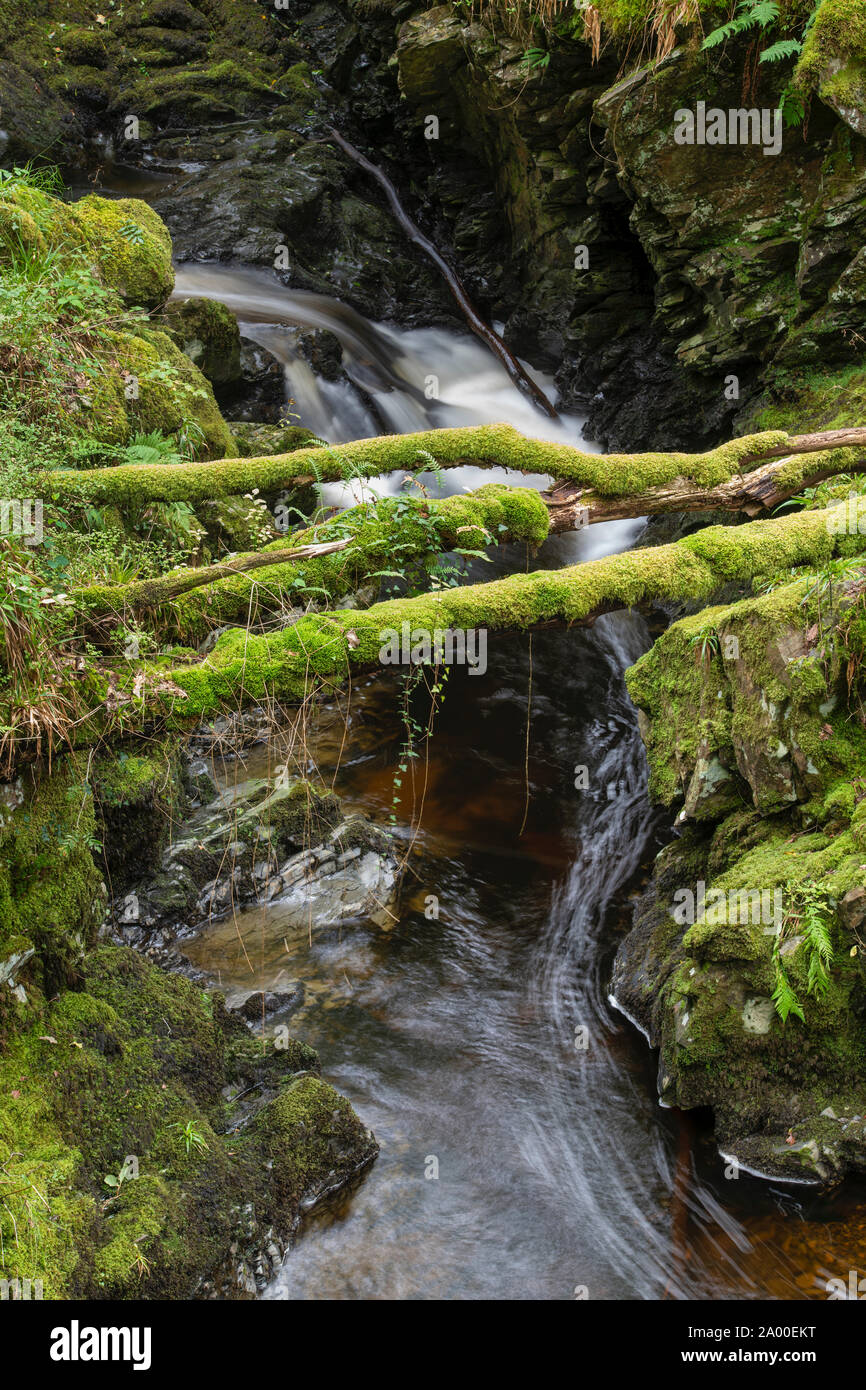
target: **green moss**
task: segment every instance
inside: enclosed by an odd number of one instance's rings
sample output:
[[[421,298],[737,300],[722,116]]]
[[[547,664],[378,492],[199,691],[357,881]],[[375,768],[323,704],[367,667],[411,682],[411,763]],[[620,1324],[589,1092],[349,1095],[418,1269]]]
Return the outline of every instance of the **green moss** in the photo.
[[[126,304],[153,309],[163,304],[173,289],[174,275],[171,259],[171,241],[165,225],[156,213],[143,201],[131,198],[109,200],[89,195],[74,205],[74,212],[88,247],[96,257],[105,282],[119,293]]]
[[[3,201],[0,205],[0,264],[8,263],[11,258],[23,252],[43,256],[47,249],[47,243],[35,220],[30,213],[12,203]]]
[[[149,868],[155,870],[174,823],[182,816],[187,806],[181,778],[180,748],[173,738],[156,745],[145,754],[115,750],[101,754],[91,762],[90,777],[103,844],[103,858],[115,894]]]
[[[222,384],[238,380],[240,376],[240,336],[236,317],[226,306],[212,299],[191,298],[167,305],[162,317],[168,333],[179,347],[213,384]]]
[[[106,38],[94,30],[78,25],[73,25],[62,32],[59,36],[64,58],[72,65],[102,68],[108,60]]]
[[[327,1188],[330,1176],[335,1170],[360,1169],[374,1157],[375,1152],[349,1103],[330,1086],[313,1076],[305,1076],[290,1083],[281,1094],[262,1111],[251,1129],[251,1141],[264,1148],[273,1164],[273,1183],[279,1201],[296,1203]]]
[[[453,549],[477,550],[492,542],[522,541],[536,547],[547,537],[548,510],[534,491],[492,484],[469,496],[454,496],[438,501],[407,500],[360,505],[332,520],[259,548],[279,551],[351,536],[353,545],[332,555],[312,558],[297,564],[287,561],[218,581],[173,599],[157,617],[160,627],[189,641],[198,640],[216,625],[236,620],[251,623],[284,604],[286,597],[327,594],[333,602],[356,590],[378,571],[393,568],[397,558],[404,568]],[[180,570],[161,579],[115,588],[100,586],[79,592],[78,599],[93,609],[118,612],[135,603],[156,604],[169,582],[195,572]],[[242,525],[249,526],[249,501],[241,507]],[[224,519],[225,502],[211,505]]]
[[[307,428],[300,426],[288,426],[255,422],[229,421],[239,456],[247,458],[289,453],[305,447],[327,447]]]
[[[147,433],[153,431],[169,434],[184,431],[191,426],[194,440],[206,455],[233,457],[237,448],[218,408],[209,383],[188,358],[166,334],[142,327],[135,333],[116,333],[110,336],[115,353],[113,368],[96,385],[88,415],[93,435],[106,442],[124,443],[134,432]],[[140,497],[141,505],[147,505],[143,492]]]
[[[227,1264],[241,1206],[261,1245],[291,1230],[301,1197],[344,1180],[372,1157],[376,1148],[344,1099],[310,1075],[265,1106],[254,1126],[242,1139],[232,1132],[224,1091],[274,1093],[282,1076],[319,1066],[315,1054],[299,1045],[266,1053],[243,1025],[226,1015],[220,1002],[181,977],[166,974],[127,948],[100,945],[87,959],[80,992],[65,992],[42,1008],[35,1022],[12,1037],[0,1058],[0,1167],[3,1197],[0,1207],[0,1270],[4,1277],[43,1279],[46,1297],[187,1298],[199,1280]],[[130,1155],[136,1160],[137,1174],[112,1187],[105,1176],[118,1177]],[[182,1131],[190,1123],[202,1142],[187,1148]]]
[[[862,0],[823,0],[817,8],[815,21],[806,37],[795,71],[796,84],[806,91],[819,90],[828,79],[836,83],[837,93],[850,78],[853,66],[859,66],[866,51],[866,3]],[[860,84],[858,88],[859,100],[862,104],[863,88]]]
[[[648,745],[653,795],[668,806],[686,794],[699,757],[717,757],[737,775],[737,767],[749,766],[752,783],[750,790],[737,778],[741,791],[767,812],[792,799],[791,779],[795,774],[813,786],[840,778],[852,753],[847,725],[831,740],[826,735],[828,711],[825,705],[840,680],[838,661],[830,670],[805,635],[816,621],[817,601],[808,598],[809,583],[803,579],[757,598],[707,610],[674,624],[626,675],[631,697],[650,718]],[[722,552],[720,569],[729,577],[742,577],[730,572],[728,557]],[[816,559],[822,558],[823,542],[818,534]],[[788,767],[791,754],[799,774]],[[826,512],[800,514],[827,517]]]
[[[772,374],[771,382],[749,413],[750,426],[758,429],[798,431],[806,419],[813,430],[827,430],[861,426],[866,414],[866,372],[858,364],[830,370],[779,371]]]
[[[97,843],[92,795],[70,759],[64,759],[50,776],[27,772],[12,787],[0,827],[0,957],[14,952],[25,939],[36,951],[19,982],[47,993],[74,980],[87,945],[91,941],[102,912],[101,879],[94,866],[91,850]]]
[[[273,87],[254,71],[231,58],[225,58],[217,62],[190,62],[176,68],[150,73],[132,82],[125,91],[125,97],[131,110],[153,122],[160,122],[175,118],[186,125],[196,118],[236,115],[247,115],[273,106],[277,100]]]

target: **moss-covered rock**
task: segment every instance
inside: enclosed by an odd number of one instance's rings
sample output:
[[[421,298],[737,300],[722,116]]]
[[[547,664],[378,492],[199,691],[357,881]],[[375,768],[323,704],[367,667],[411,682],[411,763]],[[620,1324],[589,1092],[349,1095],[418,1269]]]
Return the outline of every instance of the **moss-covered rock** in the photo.
[[[170,303],[163,312],[162,319],[169,335],[213,385],[235,384],[241,379],[240,336],[236,318],[226,306],[212,299],[191,298]]]
[[[95,383],[86,413],[91,432],[98,440],[123,444],[135,433],[159,432],[165,434],[177,433],[187,437],[196,452],[208,457],[233,458],[237,452],[233,437],[217,406],[211,385],[190,360],[164,332],[142,327],[133,332],[116,332],[109,337],[114,350],[112,370]]]
[[[795,73],[795,82],[800,89],[809,94],[814,92],[855,131],[861,136],[866,135],[866,8],[862,0],[824,0],[816,7],[814,21],[806,35]]]
[[[12,256],[23,253],[28,255],[43,256],[47,249],[47,243],[34,217],[24,209],[4,200],[0,205],[0,262],[9,261]]]
[[[307,1074],[286,1105],[280,1094],[281,1079],[319,1067],[314,1053],[296,1044],[261,1050],[242,1023],[226,1014],[221,1003],[180,977],[168,975],[124,947],[101,946],[89,955],[80,990],[43,1005],[32,1026],[9,1039],[0,1059],[0,1151],[10,1185],[0,1217],[3,1277],[42,1279],[45,1297],[183,1298],[191,1296],[206,1278],[220,1272],[223,1293],[233,1291],[238,1264],[256,1265],[269,1242],[287,1238],[296,1223],[300,1203],[350,1179],[376,1155],[375,1143],[340,1096]],[[256,1129],[241,1141],[230,1131],[232,1112],[222,1093],[239,1094],[252,1086],[267,1101]],[[33,1184],[41,1192],[38,1212],[26,1198]]]
[[[27,180],[14,180],[3,191],[4,223],[10,226],[10,207],[18,209],[24,245],[43,253],[48,246],[63,257],[83,252],[93,261],[105,285],[115,291],[126,304],[153,309],[164,303],[173,288],[174,274],[171,262],[171,240],[165,225],[156,213],[143,201],[131,198],[114,200],[88,195],[75,204],[69,204]]]
[[[75,981],[86,950],[104,913],[104,890],[91,853],[99,847],[92,794],[70,759],[62,760],[50,776],[29,768],[16,782],[3,785],[0,818],[0,962],[26,954],[26,968],[5,969],[7,989],[19,988],[24,1003],[32,988],[50,993]]]
[[[171,240],[165,225],[156,213],[143,201],[131,198],[112,200],[89,195],[74,205],[74,212],[88,247],[96,257],[106,283],[118,292],[126,304],[155,310],[165,302],[174,287],[174,274],[171,259]]]
[[[0,843],[0,1160],[5,1181],[0,1216],[0,1277],[40,1281],[46,1298],[188,1298],[211,1279],[224,1297],[248,1288],[271,1272],[298,1220],[299,1210],[353,1177],[376,1156],[376,1143],[343,1099],[312,1075],[319,1065],[313,1050],[278,1034],[264,1045],[214,997],[179,976],[167,974],[126,947],[92,944],[105,902],[92,854],[98,854],[93,798],[72,758],[3,789]],[[161,778],[173,772],[173,752],[160,770],[157,758],[102,756],[91,765],[103,832],[112,838],[109,860],[121,855],[120,837],[136,834],[135,853],[141,862],[142,836],[160,837],[172,811]],[[241,1140],[235,1130],[251,1119],[250,1095],[263,1110]],[[301,1071],[304,1079],[284,1092],[281,1085]]]
[[[655,797],[679,807],[685,834],[662,854],[614,969],[614,996],[660,1049],[659,1091],[668,1104],[713,1107],[718,1144],[742,1164],[762,1172],[828,1179],[848,1169],[866,1172],[866,1134],[856,1121],[866,1062],[866,972],[860,934],[866,920],[866,821],[866,743],[860,698],[866,637],[860,578],[847,577],[830,591],[808,578],[758,598],[708,610],[673,625],[627,675],[630,692],[640,708]]]
[[[304,427],[241,421],[230,421],[229,425],[237,446],[238,454],[242,457],[260,457],[290,453],[302,448],[322,446],[312,431]]]
[[[90,778],[103,847],[103,860],[113,892],[117,894],[148,869],[155,869],[173,829],[188,808],[183,784],[184,770],[179,744],[172,738],[144,752],[117,750],[101,753],[91,764]]]

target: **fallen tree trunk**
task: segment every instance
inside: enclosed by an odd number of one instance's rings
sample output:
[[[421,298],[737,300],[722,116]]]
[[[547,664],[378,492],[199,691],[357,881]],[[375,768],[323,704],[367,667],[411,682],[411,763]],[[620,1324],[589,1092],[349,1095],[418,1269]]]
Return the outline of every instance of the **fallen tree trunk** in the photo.
[[[300,560],[323,557],[346,548],[351,544],[351,537],[328,542],[302,545],[290,550],[280,549],[271,553],[261,552],[243,554],[212,565],[198,568],[187,568],[153,579],[131,582],[125,585],[92,587],[76,590],[72,597],[86,606],[119,613],[126,609],[147,610],[171,601],[194,590],[246,572],[283,563],[297,564]]]
[[[301,449],[285,455],[169,465],[128,465],[88,470],[60,470],[39,476],[39,486],[45,496],[121,506],[184,500],[191,503],[248,492],[255,486],[264,493],[321,482],[371,478],[399,470],[415,473],[429,469],[431,457],[441,469],[467,465],[504,468],[574,484],[588,493],[576,502],[590,509],[590,519],[605,520],[616,516],[645,514],[644,501],[657,493],[655,509],[691,510],[688,501],[736,480],[745,481],[754,465],[775,462],[770,493],[789,496],[811,482],[836,472],[866,472],[866,428],[800,436],[773,431],[733,440],[705,453],[593,454],[562,443],[527,438],[506,424],[377,437],[339,445]],[[763,501],[759,492],[743,494],[745,509]],[[631,508],[628,512],[615,509],[614,501]],[[728,501],[733,506],[738,492],[735,487]]]
[[[554,533],[577,529],[584,525],[598,522],[677,512],[726,511],[741,512],[751,517],[773,510],[803,489],[814,487],[826,479],[847,472],[854,474],[866,472],[866,452],[861,459],[851,457],[853,449],[845,448],[824,453],[800,451],[758,466],[712,487],[701,487],[683,476],[633,496],[600,496],[572,482],[563,482],[540,494],[550,513],[550,531]],[[803,461],[795,468],[790,467],[792,456]]]
[[[334,603],[398,564],[402,570],[444,551],[479,550],[493,543],[524,542],[536,548],[548,535],[548,513],[538,494],[532,489],[513,489],[501,484],[489,484],[468,495],[457,495],[437,501],[418,499],[386,499],[378,504],[364,504],[293,536],[298,548],[286,551],[282,541],[206,569],[183,568],[158,578],[111,586],[92,586],[72,592],[73,601],[86,609],[91,623],[102,627],[104,616],[120,617],[166,605],[166,612],[153,615],[160,632],[170,632],[182,641],[196,643],[214,627],[235,621],[251,624],[284,607],[290,597],[302,602],[323,595]]]
[[[600,614],[662,599],[707,600],[730,580],[742,585],[762,576],[778,578],[796,567],[821,568],[836,555],[859,557],[866,551],[866,537],[839,525],[839,507],[748,523],[740,527],[712,526],[669,545],[622,553],[568,568],[515,574],[486,584],[470,585],[379,603],[364,611],[336,610],[307,615],[274,633],[256,635],[239,626],[223,634],[206,658],[170,668],[167,662],[84,664],[84,657],[59,654],[59,667],[69,671],[69,680],[50,694],[51,709],[60,698],[75,712],[64,723],[63,739],[73,746],[93,744],[109,737],[146,734],[165,727],[182,729],[212,715],[262,701],[297,703],[342,684],[354,668],[374,668],[383,662],[383,648],[404,631],[418,632],[527,630],[544,625],[591,625]],[[2,713],[7,749],[14,743],[16,759],[38,756],[41,740],[50,741],[40,714],[40,692],[21,689],[8,690]],[[537,494],[521,490],[541,510]],[[246,577],[237,574],[224,583],[237,584]],[[193,593],[174,602],[190,601]]]
[[[404,624],[421,631],[526,629],[549,624],[590,625],[600,614],[661,599],[707,599],[729,580],[745,583],[758,577],[774,576],[801,565],[821,565],[837,554],[861,554],[866,546],[864,536],[836,534],[834,508],[750,523],[738,528],[711,527],[669,545],[624,553],[560,570],[515,574],[495,581],[380,603],[360,612],[346,610],[306,616],[294,625],[273,634],[253,636],[241,628],[223,635],[204,661],[166,673],[173,691],[156,697],[170,721],[185,722],[270,697],[292,703],[306,699],[315,688],[338,686],[354,667],[377,667],[389,633],[400,633]]]

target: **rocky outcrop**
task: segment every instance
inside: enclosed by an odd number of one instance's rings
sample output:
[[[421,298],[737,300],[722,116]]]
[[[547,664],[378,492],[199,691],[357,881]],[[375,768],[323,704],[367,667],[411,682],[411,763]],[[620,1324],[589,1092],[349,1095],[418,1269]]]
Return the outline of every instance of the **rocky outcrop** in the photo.
[[[753,1171],[822,1181],[866,1168],[862,1081],[866,1057],[866,970],[862,935],[866,920],[866,791],[860,673],[865,629],[859,584],[841,585],[832,604],[800,582],[761,598],[703,612],[673,625],[628,675],[629,691],[640,709],[655,799],[678,810],[682,835],[661,854],[614,966],[612,996],[659,1050],[659,1094],[668,1105],[713,1107],[719,1148]]]
[[[546,65],[532,72],[523,57],[526,44],[460,18],[450,6],[414,15],[400,30],[397,51],[401,91],[415,113],[417,167],[482,295],[506,321],[506,337],[516,350],[555,369],[563,401],[589,410],[591,432],[614,447],[679,445],[740,428],[747,405],[764,406],[780,373],[853,362],[864,314],[863,241],[863,148],[856,126],[832,100],[813,103],[807,126],[783,128],[780,153],[768,158],[755,144],[687,145],[674,142],[675,112],[681,108],[742,107],[744,52],[730,45],[721,63],[688,41],[664,60],[641,68],[611,55],[593,65],[588,46],[548,34]],[[748,105],[776,109],[780,78],[767,64]],[[422,141],[426,117],[439,120],[439,140]],[[492,200],[469,195],[472,180],[491,190]]]
[[[278,14],[249,0],[228,7],[220,0],[133,5],[101,26],[82,10],[57,45],[48,43],[48,16],[36,5],[23,35],[7,33],[5,54],[16,93],[35,82],[65,105],[70,144],[147,171],[151,198],[171,231],[179,258],[239,260],[272,268],[289,285],[339,296],[373,318],[415,323],[458,322],[448,291],[392,221],[377,189],[331,145],[326,129],[337,124],[397,179],[409,210],[458,266],[470,295],[489,318],[504,320],[506,340],[517,353],[554,372],[564,405],[588,411],[590,433],[613,447],[684,447],[751,427],[757,415],[804,388],[798,377],[817,363],[831,376],[856,362],[864,309],[863,115],[858,48],[845,0],[825,0],[796,72],[810,107],[807,123],[783,128],[779,150],[769,157],[755,144],[687,145],[674,141],[675,112],[686,107],[740,108],[746,83],[751,106],[773,112],[789,72],[776,63],[747,74],[745,45],[700,53],[696,35],[681,29],[682,44],[661,61],[637,67],[621,27],[598,63],[581,39],[549,32],[545,64],[528,68],[525,43],[443,4],[430,9],[300,0]],[[32,153],[27,122],[12,117],[8,150]]]

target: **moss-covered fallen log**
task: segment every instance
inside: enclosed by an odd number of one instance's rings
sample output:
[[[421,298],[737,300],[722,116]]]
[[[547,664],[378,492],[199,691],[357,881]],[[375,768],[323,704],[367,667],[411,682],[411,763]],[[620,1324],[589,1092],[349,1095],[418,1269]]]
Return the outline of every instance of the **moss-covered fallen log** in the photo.
[[[466,465],[505,468],[577,484],[599,498],[634,497],[683,479],[699,489],[712,489],[737,477],[759,463],[784,459],[777,480],[794,491],[804,483],[804,467],[801,457],[836,451],[835,472],[843,460],[846,472],[866,469],[866,429],[834,431],[800,437],[774,430],[729,441],[703,454],[664,452],[601,455],[582,451],[568,444],[527,438],[510,426],[501,424],[372,438],[339,445],[301,449],[285,455],[170,465],[134,465],[88,470],[60,470],[40,476],[39,485],[46,497],[123,506],[140,506],[149,502],[183,500],[191,503],[248,492],[254,487],[265,493],[320,482],[371,478],[398,470],[413,472]]]
[[[572,482],[562,482],[541,495],[550,513],[550,532],[573,530],[591,523],[667,513],[729,511],[753,517],[769,512],[804,489],[811,488],[831,477],[866,472],[866,450],[849,446],[824,452],[796,453],[758,465],[710,487],[683,476],[632,495],[604,496]]]
[[[305,698],[317,687],[341,684],[352,668],[378,666],[382,647],[406,623],[412,631],[528,629],[543,624],[588,624],[601,613],[663,599],[706,599],[729,581],[743,582],[782,574],[798,566],[821,566],[837,554],[861,554],[866,548],[866,537],[837,533],[834,508],[752,523],[737,528],[711,527],[670,545],[624,553],[560,570],[515,574],[496,581],[379,603],[364,611],[340,611],[308,616],[275,634],[253,635],[243,628],[224,634],[205,660],[166,673],[173,690],[156,697],[172,719],[184,722],[271,696],[291,703]]]
[[[129,609],[139,611],[150,609],[171,602],[192,591],[255,570],[288,563],[294,571],[300,561],[324,556],[343,550],[351,544],[350,538],[326,542],[303,544],[286,550],[279,542],[273,553],[257,552],[239,555],[205,567],[186,567],[152,579],[133,581],[123,585],[92,586],[76,591],[74,599],[90,608],[119,613]]]
[[[90,586],[71,595],[93,621],[166,606],[164,611],[149,614],[149,622],[183,641],[196,642],[216,626],[235,621],[251,624],[292,602],[324,597],[335,603],[384,571],[405,570],[441,552],[460,550],[476,551],[493,543],[524,542],[536,548],[548,535],[548,512],[536,491],[491,483],[468,495],[457,495],[437,501],[401,497],[361,505],[293,535],[294,548],[287,552],[284,540],[206,569],[180,569],[155,579],[110,586]]]

